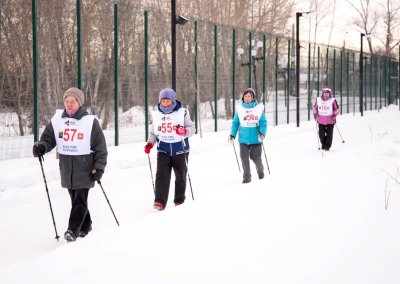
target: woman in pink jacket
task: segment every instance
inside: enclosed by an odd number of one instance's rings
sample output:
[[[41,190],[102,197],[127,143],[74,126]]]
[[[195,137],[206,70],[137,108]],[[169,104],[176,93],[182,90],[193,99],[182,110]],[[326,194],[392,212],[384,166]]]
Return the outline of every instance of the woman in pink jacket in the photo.
[[[321,142],[321,146],[322,150],[328,151],[331,147],[332,143],[333,133],[334,124],[336,123],[336,117],[339,113],[339,107],[335,98],[332,97],[332,90],[328,87],[324,87],[321,97],[317,97],[316,102],[313,107],[313,113],[314,117],[317,121],[319,126],[319,137]]]

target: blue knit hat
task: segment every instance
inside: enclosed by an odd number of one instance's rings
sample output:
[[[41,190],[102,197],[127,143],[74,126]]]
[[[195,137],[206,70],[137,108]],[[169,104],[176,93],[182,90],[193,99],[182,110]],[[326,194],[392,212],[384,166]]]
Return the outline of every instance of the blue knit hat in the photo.
[[[173,89],[169,88],[164,88],[166,89],[161,90],[159,96],[159,102],[161,102],[161,99],[170,99],[172,102],[173,105],[176,101],[176,93]]]

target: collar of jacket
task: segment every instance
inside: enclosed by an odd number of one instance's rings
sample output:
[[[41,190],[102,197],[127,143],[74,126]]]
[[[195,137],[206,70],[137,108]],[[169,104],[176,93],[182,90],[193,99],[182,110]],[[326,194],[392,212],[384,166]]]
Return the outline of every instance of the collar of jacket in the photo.
[[[81,106],[72,117],[69,118],[73,118],[79,120],[84,116],[89,114],[88,113],[88,112]],[[69,117],[66,112],[65,109],[64,110],[61,117],[63,118],[68,117]]]
[[[166,114],[168,114],[178,110],[180,107],[181,109],[181,102],[177,100],[176,99],[176,104],[174,108],[170,111],[168,113],[168,110],[164,108],[164,110],[162,109],[160,104],[158,104],[158,109],[161,113]]]
[[[257,99],[254,99],[252,102],[248,103],[242,102],[242,106],[245,108],[251,108],[255,107],[258,103]]]

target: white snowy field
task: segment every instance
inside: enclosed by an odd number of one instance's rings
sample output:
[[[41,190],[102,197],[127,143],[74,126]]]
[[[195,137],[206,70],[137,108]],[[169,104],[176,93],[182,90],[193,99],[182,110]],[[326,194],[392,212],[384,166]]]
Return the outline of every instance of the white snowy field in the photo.
[[[400,284],[400,112],[397,105],[379,111],[364,112],[364,117],[351,114],[338,117],[338,126],[344,142],[335,128],[333,146],[324,158],[318,150],[316,125],[314,121],[301,123],[300,129],[293,124],[274,127],[270,123],[264,144],[271,174],[266,169],[266,179],[258,180],[254,167],[252,183],[243,185],[232,145],[227,142],[228,131],[198,135],[191,139],[191,153],[189,159],[189,173],[195,200],[192,200],[190,186],[188,182],[186,203],[177,207],[173,206],[173,180],[170,195],[171,200],[164,212],[154,212],[152,208],[153,198],[152,180],[147,156],[143,152],[144,142],[109,148],[109,161],[102,183],[120,224],[118,228],[102,191],[98,185],[90,191],[89,204],[93,221],[93,230],[88,236],[73,243],[66,243],[63,234],[67,226],[70,206],[68,192],[60,187],[58,163],[53,152],[45,156],[44,168],[60,241],[56,239],[39,161],[34,158],[0,161],[0,283],[8,283],[272,283],[349,283]],[[153,176],[156,169],[156,154],[152,150],[151,157]]]

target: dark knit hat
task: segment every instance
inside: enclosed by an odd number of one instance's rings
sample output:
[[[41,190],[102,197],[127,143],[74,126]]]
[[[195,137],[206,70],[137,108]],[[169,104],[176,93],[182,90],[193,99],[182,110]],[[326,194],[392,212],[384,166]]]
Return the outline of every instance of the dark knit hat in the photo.
[[[67,96],[71,96],[75,98],[78,102],[81,107],[84,103],[84,94],[80,89],[73,87],[71,87],[65,92],[63,96],[63,99],[64,101]]]
[[[175,101],[176,103],[176,93],[173,89],[169,88],[164,88],[166,89],[161,90],[159,96],[159,101],[160,103],[161,99],[170,99],[174,105]]]
[[[250,93],[252,96],[252,102],[255,98],[255,91],[251,88],[246,89],[243,93],[242,97],[242,101],[244,101],[244,95],[247,95],[245,94]]]

